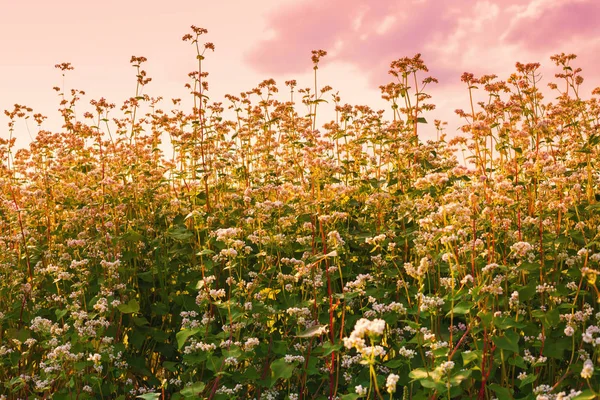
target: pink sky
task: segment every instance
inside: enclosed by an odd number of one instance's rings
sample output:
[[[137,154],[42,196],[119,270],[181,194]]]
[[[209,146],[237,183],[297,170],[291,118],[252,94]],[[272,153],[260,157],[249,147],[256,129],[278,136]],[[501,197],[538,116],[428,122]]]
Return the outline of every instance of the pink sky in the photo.
[[[368,105],[376,109],[386,107],[380,99],[378,85],[389,82],[387,73],[390,61],[420,52],[434,77],[441,83],[429,91],[438,109],[428,117],[449,120],[451,128],[459,124],[452,110],[467,107],[468,93],[459,78],[465,70],[477,74],[494,73],[504,79],[513,71],[515,62],[542,62],[545,85],[556,71],[549,59],[552,54],[563,52],[578,54],[575,65],[583,68],[585,97],[600,83],[600,2],[596,0],[371,0],[234,0],[215,2],[176,0],[169,2],[153,0],[106,0],[102,2],[75,0],[30,0],[3,4],[0,18],[0,110],[11,109],[14,103],[24,104],[55,119],[58,102],[53,86],[61,85],[61,77],[54,64],[70,61],[76,69],[67,76],[67,86],[87,91],[85,102],[103,97],[118,104],[135,93],[135,72],[128,62],[132,55],[148,57],[145,68],[153,80],[146,91],[150,96],[186,97],[187,73],[194,69],[194,52],[189,43],[180,40],[192,24],[209,29],[206,41],[215,42],[216,51],[207,58],[211,100],[221,101],[224,94],[249,90],[265,78],[274,78],[283,90],[284,80],[297,79],[300,87],[312,85],[310,50],[323,49],[329,52],[319,70],[321,85],[329,84],[339,91],[343,102]],[[24,124],[17,132],[23,144],[30,140]],[[1,116],[2,136],[7,138],[6,117]],[[55,129],[50,119],[46,128]]]

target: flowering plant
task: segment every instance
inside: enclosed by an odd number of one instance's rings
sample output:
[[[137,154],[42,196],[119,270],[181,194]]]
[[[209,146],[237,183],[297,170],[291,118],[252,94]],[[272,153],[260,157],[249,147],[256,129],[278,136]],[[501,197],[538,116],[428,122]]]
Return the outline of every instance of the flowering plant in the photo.
[[[343,105],[338,92],[331,96],[335,118],[317,130],[317,113],[331,87],[316,87],[317,66],[327,52],[313,51],[315,87],[299,89],[300,105],[294,99],[295,81],[288,81],[289,99],[279,98],[276,81],[266,80],[250,91],[225,96],[229,105],[208,101],[208,73],[201,68],[206,52],[215,45],[199,43],[206,30],[195,27],[183,38],[195,47],[199,67],[189,75],[192,109],[163,110],[160,98],[140,93],[151,82],[143,68],[145,57],[131,57],[137,80],[137,92],[118,109],[104,98],[90,101],[92,110],[81,114],[75,110],[85,92],[57,87],[64,126],[58,134],[41,129],[45,117],[20,104],[7,111],[9,139],[0,139],[0,383],[1,398],[286,399],[348,399],[366,398],[591,399],[599,397],[600,317],[597,277],[600,272],[600,102],[600,87],[584,100],[580,70],[571,66],[574,56],[562,54],[552,58],[559,69],[556,102],[545,102],[539,87],[538,64],[516,64],[516,71],[505,82],[492,75],[462,77],[473,100],[468,111],[458,110],[464,135],[446,140],[443,123],[435,121],[435,141],[423,133],[426,113],[433,108],[424,89],[437,80],[420,76],[428,70],[419,55],[391,63],[392,83],[381,87],[383,98],[391,103],[391,120],[366,106]],[[32,116],[40,128],[30,147],[16,150],[14,136],[22,121]],[[65,76],[73,67],[65,62],[57,66]],[[484,101],[475,102],[480,87]],[[471,154],[461,163],[457,154]]]

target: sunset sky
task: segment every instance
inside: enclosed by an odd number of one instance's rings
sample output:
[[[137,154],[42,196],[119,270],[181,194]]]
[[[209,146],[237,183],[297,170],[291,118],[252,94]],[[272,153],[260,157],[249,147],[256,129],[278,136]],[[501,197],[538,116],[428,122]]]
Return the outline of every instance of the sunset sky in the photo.
[[[391,81],[387,71],[392,60],[421,53],[432,74],[441,82],[429,91],[438,109],[425,117],[447,120],[453,132],[460,123],[452,110],[468,106],[468,93],[459,76],[467,70],[476,74],[495,73],[505,80],[513,70],[515,62],[542,62],[543,84],[553,80],[556,69],[548,57],[561,52],[578,54],[574,65],[583,68],[585,98],[600,84],[600,2],[596,0],[387,0],[231,0],[227,1],[173,0],[168,2],[155,0],[105,0],[101,2],[78,0],[34,0],[17,2],[2,0],[0,19],[0,110],[11,109],[14,103],[24,104],[52,117],[45,129],[56,129],[58,98],[52,87],[62,85],[61,74],[53,65],[70,61],[76,69],[67,75],[66,87],[87,91],[84,103],[103,97],[119,105],[135,93],[135,72],[128,62],[132,55],[148,57],[145,68],[152,79],[145,93],[167,99],[186,96],[187,73],[194,69],[194,48],[180,39],[192,24],[209,29],[202,41],[214,42],[216,53],[207,55],[211,101],[221,101],[226,93],[236,94],[251,89],[264,79],[274,78],[283,92],[285,80],[296,79],[302,88],[312,85],[310,50],[323,49],[330,53],[321,64],[319,81],[339,91],[344,103],[368,105],[375,109],[386,108],[377,86]],[[26,126],[17,127],[20,144],[29,141]],[[2,137],[8,137],[7,119],[3,114],[0,119]],[[31,134],[35,137],[35,126],[30,125]]]

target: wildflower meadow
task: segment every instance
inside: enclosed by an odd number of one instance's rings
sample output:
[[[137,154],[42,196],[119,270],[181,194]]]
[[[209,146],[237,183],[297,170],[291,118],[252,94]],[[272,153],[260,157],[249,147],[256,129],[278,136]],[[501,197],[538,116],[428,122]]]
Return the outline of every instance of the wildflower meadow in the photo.
[[[518,64],[510,77],[461,75],[471,100],[455,112],[463,127],[446,135],[445,123],[427,117],[434,106],[427,89],[436,84],[420,55],[390,62],[390,83],[381,87],[381,95],[390,105],[386,111],[343,103],[338,92],[318,81],[318,66],[327,53],[313,50],[314,83],[303,89],[294,80],[278,86],[271,78],[252,89],[216,102],[209,97],[209,77],[202,63],[216,48],[203,40],[207,30],[193,26],[186,36],[198,68],[189,74],[188,100],[155,98],[143,93],[152,80],[144,69],[145,57],[130,58],[138,90],[119,106],[102,99],[84,100],[84,91],[68,88],[70,63],[57,64],[57,92],[62,128],[59,133],[44,130],[44,115],[21,104],[5,111],[8,126],[0,143],[0,399],[283,399],[287,400],[422,399],[599,399],[600,391],[600,88],[585,91],[575,55],[561,54],[551,57],[557,75],[542,82],[538,64]],[[14,139],[26,119],[35,122],[35,139],[22,149]],[[335,118],[325,123],[325,110]]]

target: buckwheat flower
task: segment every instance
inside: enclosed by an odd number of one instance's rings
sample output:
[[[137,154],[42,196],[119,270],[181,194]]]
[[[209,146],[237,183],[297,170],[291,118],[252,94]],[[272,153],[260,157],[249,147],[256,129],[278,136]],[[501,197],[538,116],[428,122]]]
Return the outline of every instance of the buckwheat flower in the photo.
[[[356,323],[354,328],[349,337],[343,338],[344,345],[348,348],[356,347],[360,351],[365,345],[364,336],[379,336],[383,334],[386,324],[384,320],[378,319],[371,321],[365,318],[361,318]]]
[[[255,347],[260,344],[259,339],[254,337],[250,338],[249,337],[243,345],[245,351],[249,351],[253,349]]]
[[[405,314],[407,311],[403,304],[395,302],[393,302],[387,305],[387,310],[396,312],[400,314]]]
[[[211,297],[215,300],[226,296],[226,292],[224,289],[214,290],[216,289],[211,289],[209,293]]]
[[[382,335],[385,329],[386,324],[384,320],[380,319],[376,319],[372,321],[371,322],[367,329],[367,333],[370,334],[379,335],[377,336]]]
[[[518,306],[519,304],[519,293],[518,291],[514,291],[511,295],[509,301],[509,306],[512,308],[514,308]]]
[[[492,263],[487,265],[480,271],[484,274],[485,274],[492,271],[498,267],[498,264],[494,263]]]
[[[365,388],[361,385],[357,385],[359,386],[355,386],[355,391],[359,396],[363,396],[367,394],[367,388]]]
[[[573,336],[574,332],[574,328],[572,326],[568,325],[564,330],[564,334],[569,337]]]
[[[377,345],[375,346],[368,346],[360,348],[359,350],[364,357],[368,358],[381,356],[385,356],[386,352],[386,350],[381,346]]]
[[[544,284],[536,286],[536,292],[539,293],[549,292],[553,292],[556,290],[554,286],[546,283],[544,283]]]
[[[236,257],[238,253],[237,252],[234,248],[227,248],[222,250],[221,249],[220,255],[224,257],[234,258]]]
[[[538,394],[549,393],[552,391],[552,387],[548,385],[544,384],[538,386],[533,389],[534,394]]]
[[[443,374],[445,374],[449,372],[454,368],[455,364],[453,361],[446,361],[441,364],[439,368],[440,368],[440,372]]]
[[[592,344],[592,346],[596,347],[596,346],[600,345],[600,337],[594,337],[594,335],[600,333],[600,327],[593,325],[587,327],[585,333],[582,334],[582,339],[585,343]]]
[[[523,257],[525,256],[534,249],[532,245],[530,243],[521,241],[522,242],[517,242],[510,247],[513,254],[513,257]]]
[[[341,237],[338,231],[329,231],[327,235],[327,241],[330,247],[334,249],[344,246],[345,242]]]
[[[398,353],[404,357],[411,359],[415,357],[416,353],[416,351],[410,349],[406,349],[403,345],[403,347],[399,349]]]
[[[227,357],[224,361],[225,365],[229,365],[236,366],[238,363],[239,362],[237,358],[235,357]]]
[[[523,371],[523,372],[520,373],[517,378],[520,380],[522,380],[526,379],[528,375],[527,374],[527,373]]]
[[[387,376],[386,385],[386,389],[389,394],[394,393],[396,390],[396,386],[399,379],[399,376],[395,374],[391,374]]]
[[[284,361],[287,363],[291,363],[296,362],[304,363],[305,360],[304,356],[300,355],[285,355],[284,357]]]
[[[5,346],[1,346],[0,349],[0,356],[4,356],[13,352],[13,350]]]
[[[94,305],[93,308],[100,313],[105,313],[108,309],[108,302],[106,298],[102,297],[101,299],[100,297]]]
[[[49,332],[52,326],[52,321],[49,320],[38,316],[31,321],[30,330],[34,331],[35,332]]]
[[[101,355],[97,353],[93,354],[90,354],[87,359],[87,361],[92,361],[96,364],[100,362],[101,360]]]
[[[468,274],[460,281],[461,285],[464,285],[468,283],[473,283],[474,281],[474,279],[472,275],[470,274]]]
[[[581,375],[581,377],[585,379],[589,379],[592,377],[594,370],[594,365],[591,359],[587,359],[584,363],[584,365],[580,375]]]
[[[417,300],[420,301],[420,308],[419,306],[420,311],[424,312],[426,311],[435,312],[444,304],[444,300],[442,298],[434,296],[426,296],[419,292],[416,297]]]

